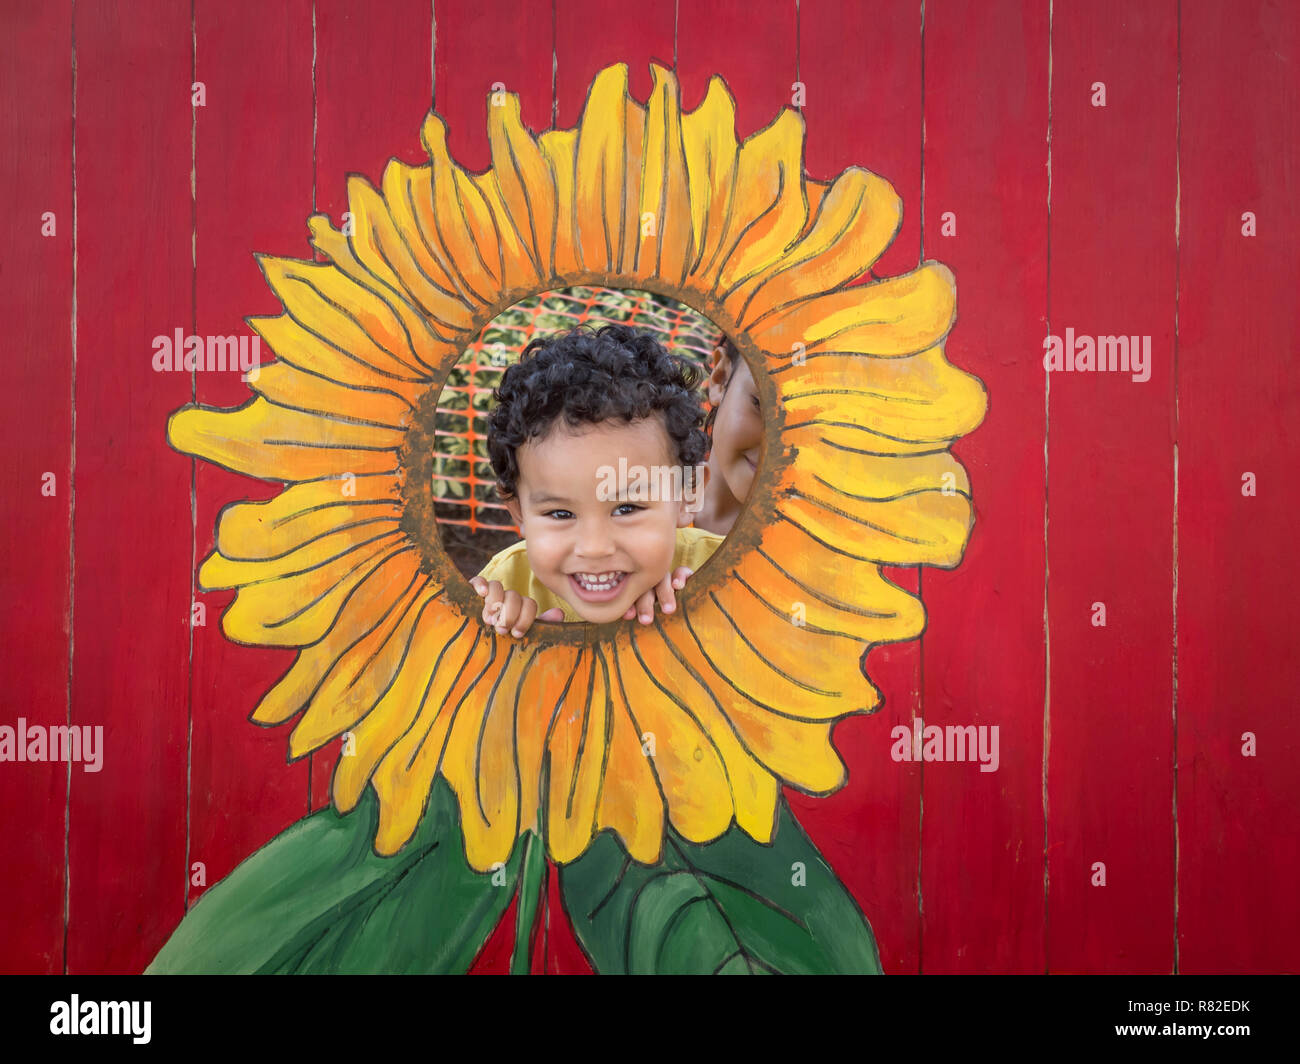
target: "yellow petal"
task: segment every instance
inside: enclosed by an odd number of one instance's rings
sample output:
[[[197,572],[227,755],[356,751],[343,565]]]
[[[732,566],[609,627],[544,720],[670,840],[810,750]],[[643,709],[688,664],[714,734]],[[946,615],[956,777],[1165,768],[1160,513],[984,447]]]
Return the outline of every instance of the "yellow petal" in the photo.
[[[810,722],[779,716],[755,706],[747,699],[732,692],[722,695],[723,708],[747,749],[762,763],[785,782],[807,793],[825,795],[839,789],[848,781],[847,769],[831,742],[832,732],[838,721]]]
[[[394,429],[404,429],[410,422],[412,408],[409,402],[391,392],[356,388],[300,370],[286,361],[278,361],[259,368],[256,378],[250,381],[250,387],[277,406]]]
[[[382,198],[360,176],[349,179],[349,193],[354,233],[351,239],[332,227],[326,215],[313,215],[308,221],[313,243],[343,274],[388,307],[402,330],[398,345],[422,371],[439,376],[453,363],[461,345],[470,337],[473,309],[454,291],[442,289],[420,270],[411,250],[412,242],[419,243],[418,235],[399,233]]]
[[[500,299],[501,303],[518,301],[538,289],[540,277],[527,248],[512,224],[494,172],[490,170],[481,175],[473,175],[470,180],[490,212],[493,224],[499,265],[503,275],[503,289]]]
[[[404,665],[399,671],[392,685],[372,710],[354,729],[355,753],[339,759],[333,782],[333,796],[336,807],[345,813],[355,807],[375,768],[409,730],[425,702],[432,678],[440,672],[446,677],[464,658],[470,643],[461,643],[468,632],[472,641],[471,621],[450,607],[441,599],[436,599],[424,607],[416,623]],[[412,801],[422,809],[427,798],[427,791],[412,796]]]
[[[931,492],[894,502],[876,503],[848,499],[829,492],[809,493],[805,495],[793,494],[778,501],[777,512],[818,538],[831,543],[851,544],[854,555],[885,565],[932,565],[949,569],[960,563],[973,522],[968,501],[961,495],[950,498]]]
[[[613,711],[605,779],[596,820],[597,831],[608,828],[616,833],[632,858],[645,864],[657,863],[661,857],[665,802],[658,788],[643,744],[645,732],[635,723],[617,660],[617,648],[612,648],[607,655],[613,677],[611,688]]]
[[[691,288],[707,292],[713,287],[717,258],[720,252],[729,212],[739,148],[735,138],[735,104],[721,76],[714,75],[710,80],[706,95],[699,108],[682,116],[682,135],[687,164],[691,211],[693,258],[690,268]]]
[[[616,64],[601,71],[593,81],[580,124],[576,149],[575,217],[580,265],[587,271],[621,273],[631,266],[640,232],[639,218],[640,188],[645,110],[628,95],[628,65]]]
[[[406,578],[406,590],[374,628],[356,640],[340,658],[313,695],[305,713],[290,735],[289,746],[291,758],[298,758],[338,737],[366,716],[388,689],[405,660],[414,626],[420,614],[420,607],[433,597],[425,575],[393,567],[395,573],[385,575],[386,582],[397,583]]]
[[[575,205],[574,192],[577,134],[576,130],[553,130],[543,133],[539,139],[540,149],[547,163],[550,176],[556,191],[556,219],[553,270],[558,277],[576,274],[581,268],[578,256],[578,240],[575,227]]]
[[[622,696],[635,731],[643,762],[648,763],[661,794],[655,794],[655,805],[667,806],[672,825],[685,837],[699,841],[716,838],[726,830],[732,820],[734,810],[730,786],[722,756],[698,718],[692,697],[708,699],[689,676],[674,677],[673,686],[668,686],[666,674],[657,674],[647,669],[641,649],[642,640],[625,635],[618,638],[614,650],[616,689]],[[684,673],[679,665],[674,672]]]
[[[267,342],[280,360],[297,368],[346,386],[394,395],[414,407],[427,389],[425,384],[396,376],[381,370],[337,346],[334,341],[317,336],[295,321],[287,313],[276,317],[248,318],[248,322]]]
[[[735,314],[741,328],[762,321],[765,315],[812,295],[832,291],[867,272],[896,236],[902,222],[902,202],[890,182],[866,170],[854,167],[841,174],[814,210],[812,225],[783,258],[778,269],[758,284]]]
[[[647,675],[671,677],[680,704],[688,705],[724,763],[737,825],[760,842],[770,842],[775,825],[776,803],[779,789],[776,779],[743,748],[712,692],[700,680],[704,668],[698,645],[684,625],[682,613],[669,624],[656,623],[652,628],[638,630],[631,635],[635,654]],[[674,805],[681,797],[668,792],[669,816],[675,818]],[[690,841],[705,842],[709,837],[693,838],[683,833]]]
[[[913,638],[924,629],[925,614],[918,598],[884,578],[876,564],[844,555],[836,547],[819,543],[787,521],[777,520],[763,529],[760,546],[737,567],[737,574],[753,586],[762,588],[767,602],[801,606],[807,626],[842,633],[866,645]],[[874,704],[868,691],[865,705]]]
[[[673,72],[651,63],[654,81],[645,128],[644,174],[639,211],[640,238],[637,243],[632,268],[637,277],[657,277],[673,285],[683,284],[691,256],[692,220],[682,134],[679,87]],[[653,228],[646,224],[647,218],[653,219]]]
[[[820,355],[809,358],[806,367],[786,366],[775,371],[785,416],[780,434],[790,444],[823,451],[850,465],[857,459],[897,455],[931,455],[945,450],[954,440],[979,426],[987,409],[987,396],[981,381],[944,361],[941,345],[918,355],[894,360],[860,356]]]
[[[407,586],[402,579],[403,572],[409,579],[416,572],[416,558],[408,552],[395,558],[391,564],[392,579],[365,580],[347,600],[333,625],[319,641],[302,649],[291,668],[262,699],[250,719],[260,724],[277,725],[291,718],[304,708],[325,677],[351,645],[371,632],[388,614],[405,592]]]
[[[256,256],[267,280],[293,319],[316,336],[325,339],[377,369],[403,379],[429,381],[433,372],[428,365],[421,365],[405,325],[389,304],[334,265],[310,263],[268,256]]]
[[[519,834],[520,782],[517,776],[514,734],[518,686],[521,674],[535,650],[526,650],[516,643],[505,648],[505,661],[490,683],[478,687],[454,721],[449,733],[441,771],[459,800],[467,860],[476,869],[483,872],[508,859]]]
[[[442,667],[436,670],[425,692],[416,721],[376,767],[372,781],[380,800],[379,826],[375,844],[376,852],[386,856],[397,852],[415,833],[435,775],[440,766],[451,726],[460,712],[480,717],[485,688],[477,689],[480,683],[490,686],[505,661],[504,642],[478,624],[471,639],[467,631],[450,647]]]
[[[608,691],[609,669],[603,656],[596,652],[588,656],[585,670],[580,671],[577,684],[553,721],[546,745],[550,770],[546,812],[548,850],[553,861],[563,864],[574,860],[586,850],[594,833],[596,814],[606,765],[608,736],[612,723],[612,706]]]
[[[451,270],[449,258],[435,234],[431,203],[431,166],[413,167],[391,158],[385,168],[382,180],[382,190],[386,208],[411,258],[411,264],[426,281],[440,303],[447,301],[458,301],[462,306],[459,310],[450,302],[446,302],[446,312],[438,315],[440,320],[445,318],[449,323],[461,321],[467,308],[472,313],[479,308],[480,302],[469,294]]]
[[[811,406],[803,400],[814,400],[821,417],[834,421],[843,418],[889,436],[905,441],[948,441],[971,432],[981,423],[987,408],[987,393],[980,379],[947,363],[942,343],[915,355],[895,359],[858,355],[814,354],[801,366],[788,360],[772,372],[786,411],[800,415],[787,419],[791,425],[804,420]]]
[[[899,503],[929,492],[938,492],[951,499],[960,510],[970,505],[970,484],[964,467],[947,451],[934,454],[885,457],[849,455],[824,446],[803,444],[796,448],[796,460],[779,474],[776,491],[784,495],[787,490],[832,501],[858,516],[870,517],[872,506],[885,503]]]
[[[786,356],[800,344],[810,354],[820,351],[893,357],[914,354],[936,345],[948,334],[956,315],[955,283],[951,271],[941,263],[927,262],[908,274],[807,298],[774,313],[750,329],[750,336],[763,350]]]
[[[386,520],[390,524],[400,518],[402,511],[397,477],[389,474],[341,480],[313,481],[292,486],[270,501],[232,504],[222,511],[217,522],[216,549],[225,558],[235,560],[264,560],[278,558],[331,533],[368,528],[375,532]]]
[[[751,291],[782,264],[789,248],[803,228],[807,217],[807,203],[803,188],[802,163],[804,121],[797,112],[786,108],[771,125],[746,140],[739,152],[735,188],[729,210],[715,294],[734,318],[744,305]]]
[[[333,625],[344,603],[361,582],[380,573],[384,565],[412,549],[400,531],[390,531],[345,547],[331,541],[354,533],[330,535],[281,559],[265,562],[228,562],[217,555],[209,556],[200,572],[201,584],[205,577],[223,585],[233,578],[225,576],[226,569],[234,569],[241,580],[236,597],[221,619],[223,631],[232,641],[251,645],[303,647],[319,640]],[[309,568],[294,569],[278,577],[267,576],[254,582],[242,582],[242,578],[257,572],[270,573],[288,564],[302,565],[320,549],[338,552]]]
[[[187,405],[174,413],[168,423],[168,440],[176,450],[204,458],[233,471],[264,479],[297,482],[344,474],[384,473],[397,469],[396,451],[405,435],[402,431],[357,424],[286,409],[259,398],[233,411]]]
[[[690,638],[697,642],[699,655],[738,692],[756,703],[805,720],[827,720],[868,709],[868,690],[858,664],[863,647],[856,639],[829,631],[813,631],[796,623],[795,602],[767,602],[733,574],[725,584],[709,590],[702,599],[695,599],[683,613]]]
[[[425,242],[469,302],[481,305],[493,303],[499,286],[498,253],[494,245],[491,215],[466,174],[451,159],[446,146],[446,129],[442,119],[431,112],[422,126],[422,141],[431,158],[431,167],[409,171],[413,207]]]
[[[583,648],[566,645],[549,646],[534,656],[520,682],[520,691],[517,705],[516,736],[517,763],[521,782],[520,823],[525,828],[535,824],[544,801],[541,788],[546,741],[552,722],[561,712],[570,693],[575,700],[581,695],[579,674],[585,675],[587,656]]]
[[[556,221],[556,195],[547,161],[536,141],[521,123],[519,94],[505,92],[500,102],[495,100],[489,108],[488,131],[496,184],[505,209],[503,224],[508,224],[521,242],[540,281],[549,279],[552,268],[552,247]]]

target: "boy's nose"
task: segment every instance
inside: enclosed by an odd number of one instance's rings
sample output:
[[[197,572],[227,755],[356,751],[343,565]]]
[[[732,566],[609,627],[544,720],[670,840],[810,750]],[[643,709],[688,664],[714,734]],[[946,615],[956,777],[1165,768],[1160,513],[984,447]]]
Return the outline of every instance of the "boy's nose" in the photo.
[[[615,552],[615,543],[610,530],[602,523],[593,523],[580,528],[576,552],[579,557],[595,559],[607,558]]]

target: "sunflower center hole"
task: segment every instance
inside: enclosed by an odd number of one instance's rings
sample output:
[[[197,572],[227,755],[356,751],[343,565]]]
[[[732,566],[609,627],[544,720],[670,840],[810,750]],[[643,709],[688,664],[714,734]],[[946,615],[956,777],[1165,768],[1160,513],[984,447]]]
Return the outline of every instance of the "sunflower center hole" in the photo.
[[[750,486],[762,441],[762,420],[749,369],[720,328],[693,308],[663,295],[640,290],[581,287],[547,292],[510,307],[490,322],[467,348],[437,399],[430,474],[434,511],[441,542],[453,564],[466,579],[478,575],[495,556],[524,539],[524,525],[531,527],[529,571],[572,606],[576,595],[596,613],[643,581],[655,558],[677,541],[675,503],[686,505],[693,528],[725,535],[735,520]],[[493,393],[531,340],[548,339],[578,328],[593,335],[603,325],[620,325],[648,335],[693,369],[693,401],[637,422],[583,417],[586,402],[601,403],[603,395],[575,387],[561,400],[536,377],[526,397],[511,400],[510,432],[496,431],[513,456],[500,479],[489,446],[489,420],[497,406]],[[548,371],[558,382],[568,373],[561,361]],[[531,425],[547,424],[541,437],[528,438]]]

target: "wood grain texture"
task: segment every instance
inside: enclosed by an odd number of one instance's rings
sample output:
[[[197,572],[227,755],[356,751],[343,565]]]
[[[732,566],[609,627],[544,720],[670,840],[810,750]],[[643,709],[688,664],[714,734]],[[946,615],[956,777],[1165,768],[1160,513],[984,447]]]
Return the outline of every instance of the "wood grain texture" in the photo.
[[[875,5],[854,5],[825,0],[812,0],[799,5],[798,76],[807,91],[805,165],[808,178],[827,182],[852,165],[886,177],[903,201],[903,219],[895,240],[859,284],[912,271],[919,264],[921,201],[921,17],[918,5],[903,0]],[[921,836],[921,766],[895,762],[889,758],[891,728],[923,715],[920,641],[874,647],[866,657],[866,672],[883,695],[883,706],[869,717],[850,718],[837,727],[834,740],[848,768],[850,785],[827,799],[812,799],[790,791],[791,806],[821,851],[858,900],[874,930],[885,973],[916,973],[919,969],[920,929],[917,860]],[[890,581],[914,594],[920,589],[917,568],[886,566],[881,570]]]
[[[193,545],[191,464],[166,447],[167,416],[192,397],[188,373],[154,373],[152,339],[168,328],[184,327],[193,317],[192,210],[190,175],[192,38],[189,7],[155,0],[124,9],[86,4],[76,11],[77,53],[78,353],[72,722],[104,728],[104,765],[99,773],[74,772],[71,778],[68,972],[140,972],[182,916],[185,894],[186,786],[190,591]]]
[[[625,9],[618,18],[608,18],[608,6],[597,0],[560,0],[555,5],[555,112],[559,129],[574,127],[580,122],[589,87],[598,72],[613,63],[624,62],[628,64],[629,92],[638,102],[646,103],[652,90],[651,61],[668,68],[673,67],[675,39],[675,5],[669,0],[655,0]],[[564,911],[557,876],[549,878],[544,914],[546,954],[541,970],[558,973],[583,974],[592,971]]]
[[[1300,513],[1290,455],[1300,419],[1300,393],[1293,355],[1300,335],[1296,298],[1300,277],[1295,249],[1299,23],[1292,5],[1264,1],[1230,9],[1198,0],[1182,3],[1181,186],[1178,419],[1178,934],[1180,972],[1296,972],[1300,967],[1300,923],[1295,904],[1300,773],[1300,730],[1294,709],[1300,679],[1291,599],[1297,567],[1289,544]],[[1258,236],[1242,236],[1243,212],[1255,214]],[[1257,479],[1256,496],[1242,496],[1242,477],[1250,471]],[[1255,756],[1242,754],[1247,731],[1257,739]],[[1263,566],[1258,576],[1245,562]]]
[[[927,725],[999,728],[997,771],[984,772],[976,762],[922,764],[924,808],[921,880],[924,903],[923,972],[1041,972],[1045,969],[1042,782],[1045,666],[1043,617],[1044,383],[1040,357],[1046,307],[1047,12],[1009,1],[991,4],[930,0],[925,9],[925,256],[949,264],[958,279],[958,319],[945,347],[948,360],[981,378],[991,399],[983,425],[952,447],[970,475],[976,516],[968,548],[958,569],[925,572],[924,719]]]
[[[1121,371],[1049,373],[1048,450],[1048,603],[1050,630],[1047,831],[1048,871],[1048,968],[1055,972],[1173,972],[1173,713],[1172,692],[1173,474],[1176,134],[1177,102],[1176,5],[1131,7],[1122,19],[1103,7],[1064,5],[1055,10],[1052,42],[1051,199],[1048,330],[1054,334],[1151,336],[1150,379],[1140,383]],[[1093,106],[1094,83],[1105,83],[1106,106]],[[1095,602],[1106,606],[1106,626],[1093,625]],[[1096,864],[1105,864],[1105,885],[1093,885]]]
[[[6,12],[6,31],[0,40],[0,135],[7,146],[0,177],[10,200],[1,223],[6,254],[0,262],[0,304],[7,325],[6,386],[0,390],[0,434],[6,461],[0,465],[0,525],[5,529],[5,549],[0,554],[0,587],[5,606],[0,612],[0,668],[6,679],[0,699],[0,724],[16,729],[21,718],[34,727],[67,726],[69,713],[70,525],[72,506],[73,248],[71,3],[25,3]],[[8,826],[4,848],[8,873],[0,878],[0,904],[9,915],[0,966],[4,973],[61,973],[64,969],[65,816],[69,766],[60,762],[6,763],[0,770],[0,810]],[[44,236],[45,212],[53,212],[54,233]],[[46,475],[53,475],[52,494],[45,494]]]
[[[291,658],[225,641],[216,618],[229,596],[205,594],[208,626],[189,635],[191,581],[222,505],[278,490],[178,456],[164,440],[168,415],[193,397],[190,374],[151,371],[151,338],[175,329],[225,335],[278,306],[251,259],[254,250],[304,256],[311,201],[339,223],[350,172],[377,183],[389,156],[420,163],[419,126],[432,101],[448,123],[452,155],[475,171],[489,165],[485,97],[495,81],[521,94],[524,122],[535,131],[575,122],[595,70],[625,60],[639,100],[650,90],[648,59],[677,64],[686,110],[721,73],[736,99],[739,138],[765,127],[804,82],[808,175],[823,180],[854,164],[888,176],[905,202],[904,227],[877,272],[905,273],[924,255],[956,271],[960,309],[945,353],[989,387],[986,422],[953,449],[972,476],[977,519],[963,563],[953,571],[890,570],[899,584],[922,591],[930,619],[922,641],[876,648],[867,663],[886,705],[836,730],[851,782],[830,799],[790,796],[798,817],[873,923],[886,972],[1297,971],[1300,933],[1292,899],[1299,801],[1288,534],[1297,516],[1285,465],[1300,402],[1295,376],[1297,11],[1279,0],[1051,5],[1051,222],[1047,217],[1049,5],[1037,2],[656,1],[614,11],[593,1],[220,4],[142,1],[125,10],[63,1],[6,7],[0,101],[9,202],[4,295],[12,376],[3,394],[4,658],[7,683],[0,720],[105,726],[101,773],[62,764],[0,764],[0,814],[12,825],[0,895],[11,915],[0,971],[64,971],[64,890],[69,891],[68,972],[139,972],[201,891],[187,889],[189,860],[204,860],[210,884],[289,820],[328,802],[333,755],[286,767],[287,729],[259,730],[244,718]],[[892,762],[889,728],[913,720],[1000,726],[1000,767]],[[1042,373],[1042,336],[1075,333],[1152,335],[1152,375]],[[552,874],[534,971],[589,970],[566,925]],[[73,130],[72,45],[76,41],[76,436],[72,424]],[[474,970],[508,971],[514,931],[513,906]],[[200,401],[233,406],[248,392],[234,377],[197,376]],[[195,194],[190,187],[193,62],[209,96],[197,115]],[[1279,572],[1253,577],[1240,560],[1266,559]],[[40,236],[41,211],[56,211],[57,236]],[[1106,82],[1107,107],[1091,106],[1092,82]],[[39,495],[45,471],[59,476],[55,498]],[[1093,861],[1106,862],[1107,886],[1091,885]],[[1256,213],[1258,236],[1240,234],[1245,210]],[[1091,625],[1094,601],[1106,603],[1107,627]],[[947,210],[957,214],[957,236],[939,233]],[[1246,471],[1259,479],[1255,498],[1240,493]],[[1257,756],[1241,756],[1246,731],[1257,736]]]
[[[316,146],[315,169],[316,208],[339,227],[347,207],[347,176],[357,173],[379,188],[386,163],[394,157],[411,164],[428,163],[420,142],[420,127],[433,102],[432,77],[433,10],[425,0],[405,0],[360,8],[343,0],[315,0],[316,48]],[[330,784],[340,748],[336,743],[331,749],[311,755],[311,809],[323,808],[331,802]]]
[[[196,335],[203,336],[253,335],[243,318],[282,312],[254,259],[254,252],[309,258],[305,221],[312,199],[312,32],[310,4],[293,4],[269,8],[249,0],[226,4],[198,3],[195,24],[197,75],[207,90],[207,107],[199,109],[195,141],[196,200]],[[236,645],[223,635],[218,617],[234,597],[232,592],[198,593],[206,609],[206,626],[194,628],[193,646],[190,829],[187,869],[202,861],[208,887],[221,880],[250,853],[307,813],[308,762],[286,766],[287,731],[250,725],[247,719],[261,698],[293,663],[292,652]],[[238,501],[271,499],[283,486],[243,477],[206,462],[196,465],[196,559],[200,562],[214,550],[214,525],[221,510]],[[254,397],[239,373],[226,369],[196,373],[196,399],[204,405],[235,408]],[[204,893],[190,874],[189,905]],[[264,116],[277,115],[279,129],[274,133]],[[270,361],[274,354],[263,344],[262,361]]]

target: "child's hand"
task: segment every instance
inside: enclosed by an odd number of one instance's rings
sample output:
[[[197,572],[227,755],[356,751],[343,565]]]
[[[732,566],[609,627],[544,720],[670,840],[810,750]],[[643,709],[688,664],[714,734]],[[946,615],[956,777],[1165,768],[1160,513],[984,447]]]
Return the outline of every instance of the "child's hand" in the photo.
[[[680,590],[693,572],[691,568],[679,567],[652,589],[642,594],[635,604],[624,613],[623,619],[628,620],[639,617],[641,623],[647,625],[653,622],[653,610],[656,598],[665,613],[673,613],[676,607],[674,589]]]
[[[505,590],[498,580],[487,581],[476,575],[469,581],[476,593],[485,598],[482,619],[500,635],[510,634],[517,638],[523,636],[537,617],[538,603],[530,597],[522,596],[514,590]],[[562,609],[553,608],[541,614],[540,619],[546,621],[563,621]]]

